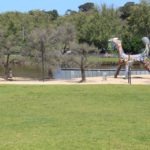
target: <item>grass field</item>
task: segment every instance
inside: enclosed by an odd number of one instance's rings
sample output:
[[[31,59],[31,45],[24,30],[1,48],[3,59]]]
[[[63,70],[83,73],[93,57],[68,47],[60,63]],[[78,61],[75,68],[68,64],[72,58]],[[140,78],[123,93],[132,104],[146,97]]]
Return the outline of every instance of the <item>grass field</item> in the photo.
[[[92,56],[88,57],[88,58],[90,62],[101,63],[117,63],[118,61],[118,57],[110,57],[112,58],[107,57],[109,58],[105,57]]]
[[[22,85],[18,86],[14,85],[10,86],[6,85],[0,85],[0,150],[149,150],[150,148],[150,86],[139,86],[117,85],[71,85],[67,86],[63,85],[43,86],[24,86]]]

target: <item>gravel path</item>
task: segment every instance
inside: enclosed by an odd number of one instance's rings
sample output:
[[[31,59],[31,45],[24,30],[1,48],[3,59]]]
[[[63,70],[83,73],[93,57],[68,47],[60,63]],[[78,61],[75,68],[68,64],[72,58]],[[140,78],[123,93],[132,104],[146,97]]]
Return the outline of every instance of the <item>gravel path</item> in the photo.
[[[77,84],[81,85],[79,84],[128,84],[128,80],[127,79],[123,79],[122,75],[117,78],[109,77],[108,76],[106,80],[105,80],[101,77],[88,77],[86,82],[84,83],[79,83],[80,79],[78,78],[73,79],[69,80],[49,80],[42,82],[44,81],[35,80],[24,78],[15,77],[12,81],[6,81],[2,78],[0,78],[0,84],[16,84],[33,85],[45,85],[62,84],[66,84],[68,85]],[[139,85],[141,84],[150,85],[150,75],[132,75],[131,83],[134,84],[139,84]]]

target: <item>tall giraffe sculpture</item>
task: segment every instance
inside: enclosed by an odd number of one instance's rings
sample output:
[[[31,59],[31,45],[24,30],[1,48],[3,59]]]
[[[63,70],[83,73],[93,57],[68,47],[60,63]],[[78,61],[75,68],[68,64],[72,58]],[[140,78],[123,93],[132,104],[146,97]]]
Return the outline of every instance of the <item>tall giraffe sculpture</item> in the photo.
[[[133,55],[129,55],[125,53],[122,47],[122,45],[121,40],[120,40],[117,38],[113,38],[108,41],[111,42],[116,45],[114,46],[117,48],[119,55],[119,61],[117,69],[115,74],[114,76],[116,79],[120,71],[122,66],[125,65],[125,78],[127,78],[128,77],[129,65],[133,64],[134,62],[138,62],[142,64],[143,64],[144,68],[150,72],[150,62],[146,60],[148,59],[147,58],[149,54],[150,48],[150,42],[148,38],[147,37],[143,37],[142,40],[145,45],[145,48],[142,53],[137,54]]]

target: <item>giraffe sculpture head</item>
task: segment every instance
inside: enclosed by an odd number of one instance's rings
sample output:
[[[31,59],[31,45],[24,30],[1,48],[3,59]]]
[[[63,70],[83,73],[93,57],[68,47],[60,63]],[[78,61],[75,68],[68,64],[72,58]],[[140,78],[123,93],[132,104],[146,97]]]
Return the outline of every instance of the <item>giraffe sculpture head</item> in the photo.
[[[120,38],[114,37],[116,38],[112,38],[107,41],[111,42],[113,44],[117,45],[121,45],[121,40],[118,39]]]
[[[124,53],[122,46],[122,42],[119,38],[115,37],[116,38],[112,38],[107,41],[111,44],[111,49],[116,50],[118,50],[120,56],[123,52]]]

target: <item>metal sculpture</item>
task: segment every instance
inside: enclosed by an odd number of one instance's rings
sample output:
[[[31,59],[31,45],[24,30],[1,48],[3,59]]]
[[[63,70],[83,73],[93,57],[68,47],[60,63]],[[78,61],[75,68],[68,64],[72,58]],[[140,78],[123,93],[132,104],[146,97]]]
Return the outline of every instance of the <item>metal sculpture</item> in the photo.
[[[150,72],[150,62],[147,61],[147,58],[149,54],[150,48],[150,42],[148,38],[147,37],[143,37],[142,40],[144,42],[145,46],[145,48],[142,53],[141,53],[134,55],[130,55],[125,53],[122,47],[122,45],[121,40],[120,40],[117,38],[113,38],[108,41],[112,43],[113,43],[118,51],[119,55],[119,61],[117,69],[115,74],[114,76],[116,79],[120,71],[122,66],[125,65],[125,78],[127,78],[128,77],[129,67],[131,65],[135,62],[138,62],[144,65],[144,68]]]

